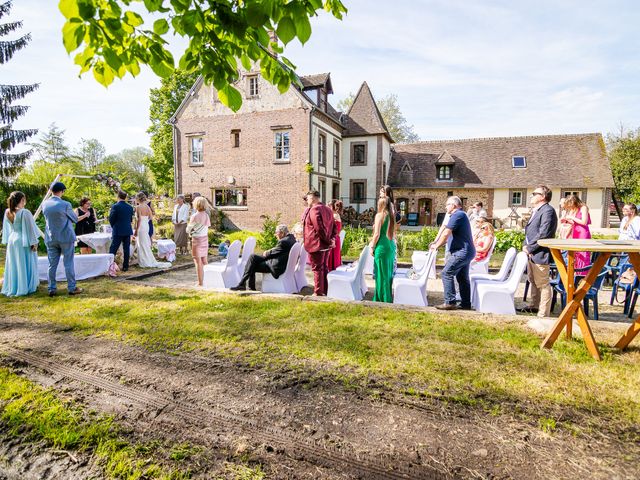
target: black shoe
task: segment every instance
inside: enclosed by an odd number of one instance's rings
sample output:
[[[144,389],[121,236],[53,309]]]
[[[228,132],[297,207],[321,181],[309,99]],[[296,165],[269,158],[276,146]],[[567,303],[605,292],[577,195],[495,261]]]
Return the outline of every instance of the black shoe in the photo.
[[[249,290],[251,291],[255,291],[253,292],[257,291],[255,284],[254,286],[249,285]]]
[[[246,289],[245,285],[240,285],[242,284],[230,288],[231,291],[245,291]]]
[[[53,297],[57,295],[57,291],[56,290],[52,290],[48,292],[49,297]]]
[[[474,310],[472,306],[471,305],[465,306],[460,305],[462,306],[459,307],[461,311],[462,310],[470,311]]]
[[[123,268],[122,270],[123,272],[127,272],[129,270],[128,266],[127,268]]]
[[[518,308],[517,311],[519,313],[538,313],[539,310],[536,308],[528,307]]]

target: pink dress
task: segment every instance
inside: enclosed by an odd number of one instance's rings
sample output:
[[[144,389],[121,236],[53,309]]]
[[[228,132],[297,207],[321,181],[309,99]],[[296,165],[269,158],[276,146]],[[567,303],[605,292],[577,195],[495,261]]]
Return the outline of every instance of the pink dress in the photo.
[[[576,239],[590,239],[591,237],[589,226],[591,223],[590,216],[588,213],[587,225],[581,225],[576,222],[573,226],[571,238]],[[575,252],[575,261],[574,263],[575,269],[580,269],[591,265],[590,256],[590,252]],[[580,219],[582,219],[582,212],[580,209],[575,216]]]
[[[337,267],[342,265],[341,252],[341,247],[339,234],[341,230],[341,222],[336,221],[337,231],[338,235],[335,240],[336,246],[329,252],[328,265],[328,271],[332,271],[337,269]]]

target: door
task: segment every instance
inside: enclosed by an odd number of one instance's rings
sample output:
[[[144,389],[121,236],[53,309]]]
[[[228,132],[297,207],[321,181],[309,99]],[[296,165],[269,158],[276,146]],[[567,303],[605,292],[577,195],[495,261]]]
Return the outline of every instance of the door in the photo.
[[[419,225],[431,226],[432,220],[432,200],[429,198],[421,198],[418,202],[418,209],[419,217],[418,221]]]

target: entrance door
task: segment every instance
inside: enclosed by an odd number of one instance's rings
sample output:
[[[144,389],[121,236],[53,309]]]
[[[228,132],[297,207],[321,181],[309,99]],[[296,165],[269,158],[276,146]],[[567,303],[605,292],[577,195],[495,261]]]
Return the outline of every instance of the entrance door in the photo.
[[[418,221],[420,225],[430,226],[432,222],[432,200],[429,198],[421,198],[418,202],[419,221]]]

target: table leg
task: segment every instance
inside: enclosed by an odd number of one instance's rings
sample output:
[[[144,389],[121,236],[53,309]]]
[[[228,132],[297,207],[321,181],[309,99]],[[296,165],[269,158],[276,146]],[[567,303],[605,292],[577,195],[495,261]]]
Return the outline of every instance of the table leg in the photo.
[[[634,322],[617,342],[615,347],[622,350],[626,348],[629,344],[640,332],[640,314]],[[640,254],[636,253],[629,253],[629,259],[630,263],[634,266],[636,273],[640,273]]]
[[[567,283],[564,284],[566,288],[567,302],[568,305],[572,301],[575,289],[575,271],[574,267],[575,257],[575,251],[568,251],[567,271],[566,275],[567,279]],[[570,319],[566,324],[566,338],[571,340],[572,336],[572,331],[573,323]]]
[[[600,360],[600,356],[594,338],[583,310],[581,303],[591,287],[609,257],[610,253],[602,253],[597,259],[577,290],[572,291],[572,301],[567,303],[565,308],[541,345],[542,348],[551,348],[567,323],[572,322],[573,316],[579,309],[578,318],[578,322],[581,328],[586,345],[593,357]],[[573,282],[566,281],[568,272],[563,261],[559,251],[552,249],[551,251],[556,263],[560,277],[568,291],[570,284],[574,288]]]

